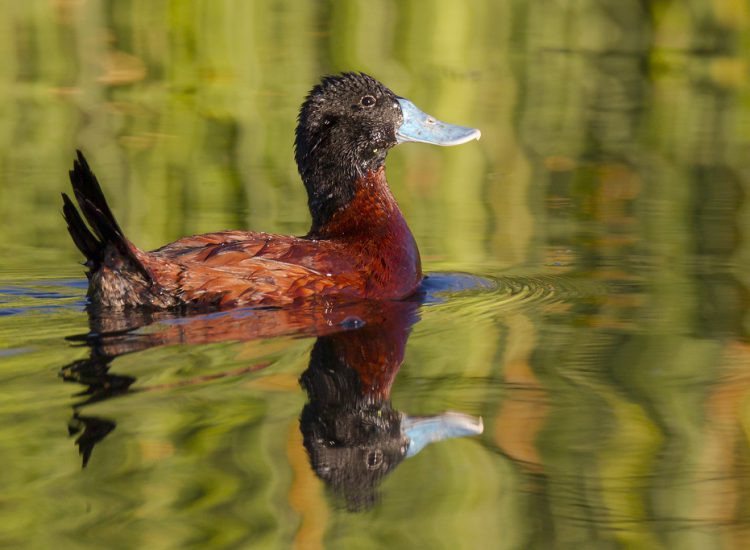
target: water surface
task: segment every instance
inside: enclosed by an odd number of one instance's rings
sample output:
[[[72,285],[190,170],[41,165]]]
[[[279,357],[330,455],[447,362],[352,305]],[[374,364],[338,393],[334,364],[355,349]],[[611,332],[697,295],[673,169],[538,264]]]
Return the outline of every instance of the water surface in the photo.
[[[750,14],[743,2],[471,3],[385,3],[36,1],[0,7],[0,387],[0,544],[14,548],[381,548],[744,548],[750,535],[750,349],[747,339],[749,232],[746,198],[750,184]],[[393,150],[387,164],[389,181],[420,246],[428,278],[419,300],[388,306],[327,312],[240,311],[189,318],[91,315],[86,310],[84,273],[59,212],[75,147],[86,152],[127,235],[142,248],[153,248],[187,234],[233,228],[304,234],[309,224],[304,193],[293,162],[293,132],[298,104],[322,73],[365,70],[440,119],[481,128],[483,140],[448,150],[413,143]],[[429,443],[405,457],[390,458],[401,443],[395,430],[375,456],[364,443],[344,457],[361,474],[333,477],[331,446],[314,447],[320,417],[361,409],[351,385],[370,398],[368,426],[394,427],[396,420],[456,412],[483,421],[483,433]],[[335,361],[358,353],[381,368],[383,385],[363,390],[365,383]]]

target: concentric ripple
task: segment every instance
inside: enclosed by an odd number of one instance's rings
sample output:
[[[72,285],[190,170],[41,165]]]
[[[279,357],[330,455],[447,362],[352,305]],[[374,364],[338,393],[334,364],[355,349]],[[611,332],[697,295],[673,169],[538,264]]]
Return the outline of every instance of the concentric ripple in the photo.
[[[481,298],[494,307],[531,306],[557,303],[578,300],[584,297],[596,296],[607,292],[606,285],[562,275],[536,275],[480,276],[463,273],[435,272],[427,275],[422,286],[423,300],[426,305],[435,304],[442,304],[459,297]]]

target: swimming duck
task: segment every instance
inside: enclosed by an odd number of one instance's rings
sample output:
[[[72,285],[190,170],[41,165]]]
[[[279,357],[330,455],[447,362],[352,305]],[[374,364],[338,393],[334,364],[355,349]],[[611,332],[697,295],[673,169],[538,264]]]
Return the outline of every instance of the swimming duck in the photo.
[[[325,77],[309,93],[300,110],[295,141],[295,159],[307,192],[312,224],[307,235],[300,237],[241,231],[222,231],[183,238],[151,252],[140,250],[126,238],[109,207],[98,182],[80,150],[69,176],[80,212],[63,192],[63,214],[73,241],[86,258],[89,300],[94,306],[118,309],[137,307],[152,309],[188,308],[209,309],[243,306],[281,306],[298,303],[358,299],[401,299],[415,293],[422,278],[419,250],[386,180],[384,166],[388,150],[399,143],[413,141],[449,146],[480,138],[479,130],[443,123],[419,110],[412,102],[398,96],[375,79],[361,72]]]

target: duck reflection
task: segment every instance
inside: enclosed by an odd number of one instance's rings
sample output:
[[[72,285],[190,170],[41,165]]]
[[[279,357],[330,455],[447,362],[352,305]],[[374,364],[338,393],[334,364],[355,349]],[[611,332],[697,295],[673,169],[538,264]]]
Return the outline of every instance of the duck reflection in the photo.
[[[430,443],[450,438],[482,433],[482,419],[450,411],[429,417],[413,417],[393,409],[390,398],[391,387],[404,358],[405,347],[412,327],[418,319],[419,302],[408,302],[360,302],[334,307],[287,309],[249,309],[180,318],[166,314],[115,316],[90,311],[90,333],[69,339],[90,348],[90,356],[63,366],[61,373],[63,380],[83,385],[70,422],[70,433],[77,435],[76,442],[85,468],[96,445],[116,427],[115,420],[84,414],[88,405],[144,389],[133,389],[134,377],[110,373],[111,362],[118,356],[164,345],[244,341],[283,336],[316,336],[308,367],[300,377],[300,383],[309,398],[300,415],[300,428],[312,468],[331,490],[337,500],[352,510],[364,509],[377,501],[377,487],[384,477],[406,458],[413,456]],[[240,375],[266,367],[260,364],[186,381],[180,384],[199,384],[218,377]]]

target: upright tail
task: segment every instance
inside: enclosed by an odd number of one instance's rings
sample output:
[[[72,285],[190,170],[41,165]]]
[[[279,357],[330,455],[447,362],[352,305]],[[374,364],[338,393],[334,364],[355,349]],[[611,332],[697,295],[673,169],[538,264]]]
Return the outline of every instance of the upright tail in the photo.
[[[80,214],[67,194],[62,193],[63,205],[63,215],[67,223],[68,230],[75,244],[88,260],[84,264],[90,269],[89,278],[104,265],[108,250],[112,250],[122,258],[128,260],[128,264],[144,275],[148,282],[153,282],[153,277],[150,271],[138,257],[135,247],[127,240],[109,207],[98,182],[82,153],[78,150],[73,169],[69,173],[74,195],[80,209]]]

